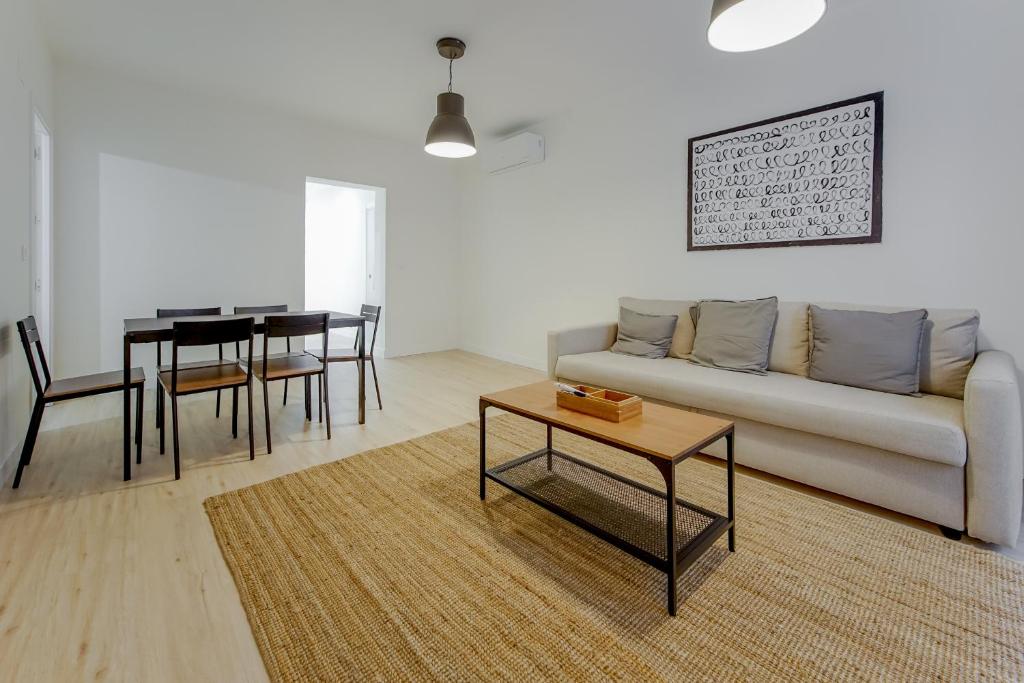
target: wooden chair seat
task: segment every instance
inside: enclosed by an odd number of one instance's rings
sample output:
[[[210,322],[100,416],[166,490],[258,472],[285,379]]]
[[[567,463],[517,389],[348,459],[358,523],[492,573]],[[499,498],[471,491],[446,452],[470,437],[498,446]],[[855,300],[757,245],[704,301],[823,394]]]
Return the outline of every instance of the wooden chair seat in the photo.
[[[54,380],[44,389],[43,398],[47,401],[53,401],[70,398],[77,398],[97,394],[117,391],[123,389],[123,371],[111,371],[106,372],[70,378]],[[143,368],[137,367],[131,369],[130,383],[133,389],[143,384],[145,380]]]
[[[261,380],[273,380],[317,374],[322,372],[323,366],[322,361],[307,353],[292,353],[290,354],[268,354],[265,374],[262,359],[258,363],[254,357],[251,367],[255,377]]]
[[[220,364],[183,370],[180,364],[178,371],[177,394],[182,395],[221,388],[228,388],[247,384],[248,375],[242,366],[236,362],[225,364]],[[171,394],[172,382],[172,371],[158,373],[159,381],[167,392]]]
[[[232,366],[236,364],[236,361],[231,359],[209,359],[187,362],[178,364],[179,371],[211,367],[222,365]],[[161,373],[172,371],[172,365],[168,364],[158,366],[157,371]]]

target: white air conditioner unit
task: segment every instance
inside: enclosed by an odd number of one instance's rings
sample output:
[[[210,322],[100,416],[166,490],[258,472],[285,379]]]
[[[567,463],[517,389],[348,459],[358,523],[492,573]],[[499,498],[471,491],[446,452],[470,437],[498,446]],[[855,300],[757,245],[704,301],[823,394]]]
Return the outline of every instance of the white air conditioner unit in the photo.
[[[494,175],[542,162],[545,157],[545,147],[543,137],[534,133],[524,132],[493,144],[483,150],[482,159],[484,169],[490,174]]]

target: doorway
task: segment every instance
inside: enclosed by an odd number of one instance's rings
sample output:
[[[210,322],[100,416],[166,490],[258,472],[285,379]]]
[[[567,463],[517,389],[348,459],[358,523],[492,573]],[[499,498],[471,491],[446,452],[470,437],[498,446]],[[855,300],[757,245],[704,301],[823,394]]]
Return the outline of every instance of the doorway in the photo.
[[[37,324],[41,343],[47,358],[53,358],[52,347],[52,245],[53,241],[52,226],[52,145],[50,132],[38,111],[33,111],[32,170],[32,198],[30,248],[31,252],[30,283],[31,298],[30,307]]]
[[[362,304],[383,306],[385,298],[384,283],[386,190],[382,188],[317,178],[307,178],[305,197],[305,309],[358,313]],[[330,331],[330,348],[351,348],[355,341],[355,331],[350,327]],[[383,324],[377,339],[377,352],[383,353],[385,328]]]

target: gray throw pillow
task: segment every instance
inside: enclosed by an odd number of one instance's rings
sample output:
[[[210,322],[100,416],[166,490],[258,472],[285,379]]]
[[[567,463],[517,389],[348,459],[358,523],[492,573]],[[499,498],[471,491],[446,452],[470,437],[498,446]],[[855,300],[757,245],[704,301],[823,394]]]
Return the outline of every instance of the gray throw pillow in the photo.
[[[980,318],[978,311],[962,311],[940,310],[930,312],[925,324],[920,355],[921,359],[920,392],[963,399],[966,380],[977,353],[977,340]]]
[[[778,304],[776,296],[763,299],[744,301],[700,301],[691,314],[696,324],[696,329],[693,350],[688,359],[702,365],[724,369],[759,374],[763,374],[767,367]]]
[[[678,315],[652,315],[640,313],[620,306],[617,342],[610,348],[612,352],[649,358],[665,358],[672,342],[678,319]]]
[[[890,313],[826,309],[811,304],[810,310],[812,337],[809,377],[816,380],[898,394],[915,394],[919,391],[920,369],[920,354],[927,313],[924,309]]]

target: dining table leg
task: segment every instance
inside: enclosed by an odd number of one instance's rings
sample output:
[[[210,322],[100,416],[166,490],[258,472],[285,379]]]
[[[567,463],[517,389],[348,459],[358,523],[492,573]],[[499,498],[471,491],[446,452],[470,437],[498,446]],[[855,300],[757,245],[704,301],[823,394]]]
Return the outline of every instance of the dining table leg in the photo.
[[[365,356],[365,319],[361,324],[358,336],[358,346],[359,358],[358,362],[359,368],[359,376],[358,380],[359,384],[358,393],[358,421],[360,425],[365,423]]]
[[[125,334],[123,345],[123,469],[123,480],[128,482],[131,478],[131,436],[130,432],[131,416],[131,382],[131,346],[128,336]]]

